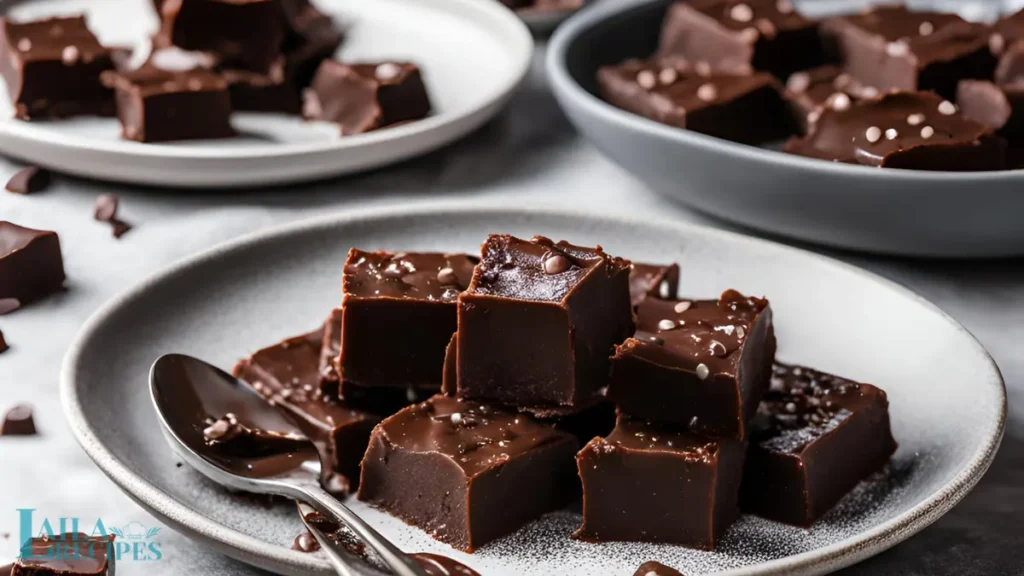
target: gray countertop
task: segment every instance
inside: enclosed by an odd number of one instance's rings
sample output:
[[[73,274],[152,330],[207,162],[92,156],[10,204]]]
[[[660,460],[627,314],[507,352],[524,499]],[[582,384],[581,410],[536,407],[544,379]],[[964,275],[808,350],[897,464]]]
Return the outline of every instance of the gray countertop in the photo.
[[[78,328],[105,301],[166,264],[240,234],[313,215],[371,205],[429,201],[434,198],[468,198],[503,204],[578,208],[718,224],[653,195],[579,137],[563,117],[544,83],[539,54],[529,82],[500,117],[460,143],[429,156],[370,174],[309,185],[262,190],[196,192],[132,188],[62,177],[47,191],[27,198],[0,192],[0,217],[23,225],[59,231],[69,279],[67,292],[0,319],[0,328],[13,348],[0,357],[0,410],[19,401],[35,405],[40,437],[0,440],[0,559],[14,556],[21,509],[34,509],[35,518],[79,517],[87,532],[98,517],[108,525],[123,526],[135,520],[147,527],[160,526],[110,482],[81,451],[64,422],[58,394],[59,366]],[[1002,448],[991,469],[972,494],[944,518],[897,548],[848,570],[847,574],[955,576],[1024,574],[1024,532],[1015,522],[1024,522],[1024,403],[1020,396],[1024,391],[1024,260],[970,262],[912,261],[839,255],[845,259],[892,278],[931,299],[971,330],[992,353],[1006,378],[1010,399],[1010,420]],[[122,562],[118,570],[122,575],[238,575],[258,572],[216,554],[165,528],[160,534],[163,556],[160,562]],[[119,241],[112,238],[108,227],[91,220],[95,196],[108,191],[121,195],[123,217],[138,226]],[[0,182],[19,167],[0,159]]]

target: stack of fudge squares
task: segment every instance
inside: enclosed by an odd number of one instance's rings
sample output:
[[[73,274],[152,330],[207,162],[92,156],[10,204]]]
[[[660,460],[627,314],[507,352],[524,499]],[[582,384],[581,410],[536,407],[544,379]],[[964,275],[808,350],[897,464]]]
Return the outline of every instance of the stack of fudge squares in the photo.
[[[0,72],[5,78],[16,116],[25,120],[50,119],[81,115],[119,116],[124,139],[142,142],[224,138],[236,135],[229,121],[234,111],[282,113],[338,124],[342,135],[356,134],[426,117],[432,107],[417,65],[394,61],[344,63],[332,60],[344,37],[338,25],[307,0],[153,0],[161,24],[140,67],[129,48],[103,47],[80,16],[21,22],[3,18],[0,22]]]
[[[588,541],[649,541],[712,549],[741,509],[787,523],[809,526],[863,478],[882,469],[896,448],[890,432],[887,397],[880,389],[808,369],[776,363],[772,310],[767,300],[728,290],[715,300],[678,300],[679,266],[635,264],[593,248],[537,237],[527,240],[496,233],[485,240],[479,255],[351,250],[344,265],[341,306],[330,313],[320,330],[263,349],[236,365],[235,374],[300,425],[321,450],[325,487],[339,496],[350,493],[458,549],[470,552],[582,497],[583,522],[575,537]]]
[[[1024,10],[991,26],[968,22],[954,14],[909,10],[901,4],[883,4],[858,13],[817,21],[801,15],[790,0],[694,0],[670,4],[662,25],[658,49],[653,56],[601,67],[597,74],[599,93],[611,104],[659,122],[742,143],[761,145],[788,139],[782,149],[789,153],[836,162],[881,167],[925,170],[986,171],[1020,167],[1024,137]]]

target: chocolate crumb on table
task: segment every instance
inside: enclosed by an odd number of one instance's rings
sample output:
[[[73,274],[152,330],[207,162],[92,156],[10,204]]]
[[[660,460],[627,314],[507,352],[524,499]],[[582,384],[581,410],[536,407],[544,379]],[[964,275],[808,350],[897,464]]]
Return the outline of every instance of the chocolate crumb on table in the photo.
[[[431,104],[417,65],[404,62],[389,62],[348,64],[330,60],[323,60],[310,86],[304,93],[303,115],[307,119],[338,123],[342,135],[359,134],[407,121],[425,118],[431,110]]]
[[[9,347],[2,332],[0,332],[0,353],[6,352],[9,348]]]
[[[0,425],[0,436],[31,436],[37,434],[33,414],[33,410],[31,406],[26,404],[20,404],[14,406],[7,410]]]
[[[88,28],[84,16],[43,19],[29,22],[17,22],[6,17],[0,18],[0,74],[4,78],[16,117],[26,120],[87,115],[113,116],[114,112],[114,96],[110,89],[100,84],[99,74],[114,67],[109,49],[102,46]]]
[[[742,510],[770,519],[807,528],[828,511],[859,482],[869,475],[883,468],[898,447],[891,434],[886,393],[872,385],[859,383],[805,367],[775,363],[771,384],[754,421],[741,495]]]
[[[785,78],[793,72],[825,64],[827,57],[819,33],[819,24],[802,16],[790,0],[693,0],[685,2],[678,2],[669,7],[662,28],[658,56],[678,56],[694,62],[702,62],[718,69],[735,71],[745,68],[768,72],[779,78]]]
[[[100,222],[109,223],[112,227],[112,231],[115,238],[119,238],[124,234],[132,229],[132,226],[126,222],[118,218],[119,203],[120,201],[118,196],[114,194],[104,194],[97,197],[94,213],[94,219]]]
[[[320,548],[319,542],[315,538],[308,530],[304,530],[295,537],[291,546],[292,550],[309,553],[318,551]]]
[[[0,299],[16,299],[20,306],[29,303],[61,290],[65,280],[65,275],[59,238],[55,232],[26,228],[7,221],[0,221]],[[5,307],[10,308],[11,303],[7,302]]]
[[[779,140],[796,133],[796,125],[787,105],[781,96],[781,85],[767,73],[733,73],[709,69],[685,58],[650,60],[629,60],[620,64],[600,68],[597,76],[599,91],[604,99],[615,106],[664,124],[742,143],[755,144]]]
[[[815,158],[869,166],[923,170],[966,171],[1002,170],[1006,168],[1006,141],[994,133],[992,128],[962,115],[954,104],[931,92],[892,92],[875,99],[859,102],[844,110],[825,109],[807,137],[790,139],[783,148],[786,152]]]
[[[35,193],[43,190],[50,184],[51,176],[50,172],[46,169],[36,165],[32,165],[24,168],[15,173],[8,181],[6,185],[6,190],[13,193],[26,195]]]

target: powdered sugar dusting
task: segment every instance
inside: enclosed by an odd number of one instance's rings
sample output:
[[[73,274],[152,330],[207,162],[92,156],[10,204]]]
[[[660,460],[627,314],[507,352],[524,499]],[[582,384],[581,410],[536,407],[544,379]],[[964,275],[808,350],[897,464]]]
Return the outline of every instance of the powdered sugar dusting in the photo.
[[[514,575],[533,576],[550,575],[630,574],[643,562],[654,560],[673,567],[687,575],[700,574],[753,565],[820,548],[853,536],[894,516],[905,509],[906,500],[915,496],[906,493],[927,467],[927,458],[915,454],[899,458],[883,471],[861,483],[828,514],[809,530],[793,527],[747,515],[742,516],[729,530],[714,552],[687,549],[679,546],[642,543],[591,543],[575,540],[570,536],[582,524],[579,506],[547,515],[513,534],[483,547],[472,554],[463,554],[433,540],[425,534],[366,506],[351,499],[348,504],[404,550],[412,552],[432,552],[452,557],[489,576]]]

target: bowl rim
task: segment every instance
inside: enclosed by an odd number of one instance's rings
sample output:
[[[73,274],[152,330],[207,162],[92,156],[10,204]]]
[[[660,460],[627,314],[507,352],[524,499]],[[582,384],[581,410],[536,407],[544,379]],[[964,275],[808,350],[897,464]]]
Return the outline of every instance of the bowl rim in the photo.
[[[676,0],[621,0],[614,2],[603,2],[580,11],[564,22],[555,32],[549,42],[545,65],[549,81],[556,96],[562,102],[569,100],[590,114],[620,129],[635,132],[676,145],[704,148],[731,160],[832,176],[881,180],[885,182],[941,183],[951,181],[958,186],[970,181],[987,184],[998,183],[1024,183],[1024,169],[970,172],[936,171],[892,169],[881,170],[873,167],[825,161],[747,145],[666,125],[618,108],[604,101],[583,87],[568,69],[567,54],[586,33],[613,20],[619,20],[618,27],[625,27],[621,19],[631,13],[648,9],[657,5],[669,5]]]
[[[300,553],[274,549],[259,539],[207,519],[151,483],[112,452],[99,438],[79,396],[77,383],[87,346],[97,332],[125,305],[158,284],[250,246],[289,235],[336,229],[352,223],[400,217],[423,219],[443,217],[454,212],[464,215],[502,214],[508,218],[559,215],[565,217],[648,226],[653,225],[692,234],[800,253],[817,261],[846,270],[915,301],[945,319],[953,329],[964,336],[991,368],[990,377],[981,382],[995,394],[999,411],[993,422],[985,422],[984,442],[973,448],[972,456],[953,478],[907,511],[843,541],[803,553],[726,572],[731,576],[816,574],[851,565],[906,540],[945,514],[969,493],[990,467],[1003,437],[1007,415],[1006,385],[997,364],[974,335],[932,302],[904,286],[862,268],[814,252],[711,227],[668,220],[596,213],[582,210],[511,207],[480,201],[425,201],[404,205],[372,207],[338,212],[271,227],[230,240],[161,268],[109,300],[86,321],[70,346],[61,367],[60,394],[64,414],[77,441],[101,471],[136,502],[189,538],[197,539],[230,556],[261,567],[300,573],[304,570],[326,571],[327,561]]]

